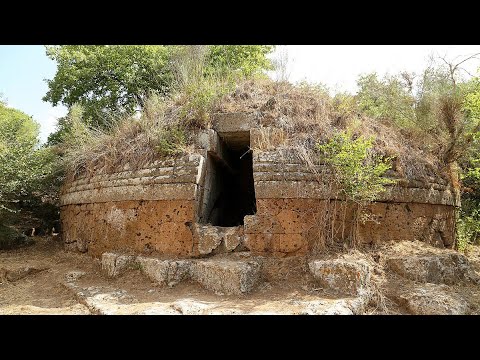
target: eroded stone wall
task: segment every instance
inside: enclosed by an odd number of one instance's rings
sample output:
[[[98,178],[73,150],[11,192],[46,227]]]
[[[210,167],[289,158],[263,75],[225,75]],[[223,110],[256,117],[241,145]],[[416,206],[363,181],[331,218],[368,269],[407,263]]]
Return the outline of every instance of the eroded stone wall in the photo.
[[[137,253],[147,253],[154,252],[165,255],[185,257],[191,256],[193,252],[193,239],[190,227],[194,217],[194,201],[184,200],[162,200],[142,201],[136,200],[132,201],[108,202],[84,204],[74,204],[63,206],[61,213],[61,220],[64,227],[63,236],[67,249],[84,252],[88,251],[92,256],[99,256],[106,251],[131,251]]]
[[[324,164],[318,163],[305,164],[305,159],[293,149],[276,144],[272,150],[260,150],[266,143],[273,144],[264,136],[265,130],[250,129],[250,142],[253,149],[253,172],[257,213],[245,216],[243,228],[209,228],[206,223],[216,193],[206,159],[210,156],[228,165],[228,155],[216,132],[211,129],[199,133],[196,145],[198,153],[156,162],[144,169],[134,170],[126,168],[119,172],[79,179],[66,185],[61,196],[61,213],[63,238],[68,249],[88,252],[95,256],[110,251],[131,251],[137,253],[154,253],[168,257],[183,257],[204,256],[222,251],[238,251],[246,249],[258,254],[280,257],[311,254],[323,250],[328,242],[342,243],[355,240],[357,244],[370,244],[385,241],[419,240],[441,247],[450,247],[454,244],[455,207],[459,205],[459,196],[443,179],[397,179],[396,185],[388,187],[376,203],[369,204],[359,217],[356,205],[346,203],[332,180],[332,175]],[[239,143],[245,139],[245,129],[235,130],[236,122],[227,117],[229,127],[218,127],[226,134],[238,134],[230,137]]]
[[[443,179],[397,179],[396,186],[389,186],[376,202],[368,205],[360,212],[357,205],[345,202],[332,179],[332,175],[324,164],[314,163],[307,167],[300,154],[293,149],[279,147],[262,152],[262,134],[263,130],[253,129],[251,133],[252,145],[256,149],[253,159],[254,180],[257,203],[257,211],[255,215],[245,217],[245,244],[252,252],[283,257],[310,253],[323,250],[327,242],[354,242],[360,244],[371,244],[386,241],[420,240],[441,247],[452,247],[454,242],[455,224],[455,207],[459,205],[459,196]]]
[[[373,244],[385,241],[410,241],[419,240],[440,247],[452,247],[454,242],[454,206],[413,203],[387,203],[379,202],[370,204],[364,208],[356,223],[354,220],[357,207],[341,201],[313,199],[297,199],[257,199],[258,211],[256,215],[245,216],[245,245],[254,253],[281,257],[319,252],[323,250],[328,242],[334,243],[351,242],[358,244]]]
[[[145,253],[155,252],[164,256],[189,257],[196,252],[191,228],[196,219],[198,204],[197,189],[205,159],[201,155],[195,154],[156,162],[148,168],[133,171],[128,169],[114,174],[102,175],[80,179],[66,185],[61,196],[61,211],[62,233],[67,249],[76,250],[98,256],[107,251],[115,250]]]

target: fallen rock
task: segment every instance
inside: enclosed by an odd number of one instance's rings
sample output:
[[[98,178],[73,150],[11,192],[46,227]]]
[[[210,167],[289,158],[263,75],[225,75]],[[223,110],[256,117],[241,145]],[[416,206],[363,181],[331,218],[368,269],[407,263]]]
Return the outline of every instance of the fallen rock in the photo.
[[[223,237],[219,227],[212,226],[208,225],[204,225],[194,224],[194,235],[197,239],[198,243],[198,249],[200,254],[209,254],[221,244]]]
[[[260,265],[258,261],[250,258],[243,258],[239,255],[233,259],[229,259],[213,257],[206,260],[200,259],[178,260],[168,260],[139,256],[138,257],[119,255],[112,253],[104,253],[102,256],[102,268],[106,271],[109,276],[116,276],[122,271],[132,264],[138,264],[140,269],[148,278],[157,283],[171,287],[182,281],[189,280],[193,280],[199,282],[202,286],[219,294],[242,294],[251,291],[259,277],[259,273]]]
[[[242,242],[243,236],[243,226],[233,227],[224,227],[208,225],[203,225],[195,223],[192,228],[195,240],[198,244],[198,250],[200,254],[205,255],[213,253],[214,254],[229,252],[236,250]]]
[[[412,314],[419,315],[460,315],[469,313],[469,305],[463,297],[453,291],[446,285],[436,285],[427,283],[398,295],[396,299],[399,303],[403,304]]]
[[[52,308],[45,308],[36,306],[28,305],[12,305],[4,307],[0,307],[0,315],[89,315],[90,313],[88,309],[85,305],[81,304],[76,304],[71,306],[66,307]]]
[[[107,275],[110,277],[114,277],[118,276],[131,266],[135,261],[135,256],[131,255],[121,255],[113,253],[103,253],[101,262],[102,266],[102,270],[106,271]]]
[[[259,279],[261,264],[255,260],[243,260],[217,259],[199,260],[192,262],[191,271],[192,279],[196,281],[206,288],[218,294],[238,295],[247,293],[251,291]]]
[[[11,270],[9,269],[0,269],[0,280],[6,280],[12,282],[14,282],[24,278],[28,276],[29,275],[38,273],[43,271],[48,270],[48,267],[43,267],[37,268],[29,266],[24,267]]]
[[[139,256],[136,260],[140,267],[142,272],[153,281],[154,281],[162,285],[167,285],[171,287],[190,277],[190,273],[191,261],[187,260],[162,260],[160,259],[143,257]]]
[[[238,226],[240,227],[234,227],[226,228],[224,232],[224,242],[226,251],[230,252],[236,250],[239,245],[241,245],[243,238],[243,226]]]
[[[422,255],[396,256],[392,256],[386,259],[386,264],[389,269],[401,276],[408,279],[424,283],[444,284],[451,285],[461,281],[469,281],[478,282],[478,277],[472,269],[468,260],[464,255],[458,253],[451,252],[443,254]]]
[[[321,286],[330,290],[336,293],[345,294],[355,296],[360,295],[368,291],[370,285],[371,271],[370,267],[366,261],[358,260],[332,259],[334,260],[314,260],[309,263],[309,268],[315,279]]]
[[[76,281],[85,275],[86,275],[86,272],[82,271],[70,271],[64,275],[67,282],[71,282]]]

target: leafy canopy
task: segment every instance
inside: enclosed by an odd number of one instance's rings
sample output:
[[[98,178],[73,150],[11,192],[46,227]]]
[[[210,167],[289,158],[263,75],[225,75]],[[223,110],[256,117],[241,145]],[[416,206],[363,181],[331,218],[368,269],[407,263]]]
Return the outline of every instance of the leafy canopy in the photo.
[[[267,56],[273,51],[274,46],[262,45],[214,45],[209,47],[208,55],[209,65],[209,69],[219,69],[225,72],[234,71],[239,72],[246,77],[250,77],[259,73],[263,70],[273,70],[273,64]]]
[[[87,116],[98,119],[107,113],[115,113],[120,115],[124,113],[132,113],[137,106],[142,106],[148,91],[153,90],[163,93],[168,92],[172,79],[171,70],[169,66],[170,57],[174,47],[159,46],[119,45],[112,46],[104,45],[100,46],[84,45],[66,45],[62,46],[46,46],[47,57],[57,62],[57,72],[52,80],[47,80],[49,90],[42,100],[51,102],[54,106],[61,103],[69,107],[76,103],[83,105]]]
[[[46,46],[48,57],[57,62],[57,71],[53,79],[47,81],[49,89],[43,100],[51,102],[54,106],[61,103],[69,107],[76,103],[83,106],[86,118],[92,118],[98,125],[102,125],[106,114],[122,117],[131,114],[138,108],[142,108],[149,93],[153,92],[165,95],[170,93],[174,84],[174,67],[176,58],[187,46],[103,45],[99,46],[83,45]],[[272,65],[267,56],[273,50],[273,46],[255,45],[215,45],[205,47],[207,68],[204,74],[222,72],[222,73],[237,72],[244,76],[253,76],[265,69],[271,69]]]
[[[391,120],[401,127],[408,127],[414,118],[414,99],[405,84],[396,76],[392,76],[379,79],[376,73],[372,73],[360,77],[357,83],[359,90],[356,97],[359,108],[366,114],[372,117]]]
[[[42,186],[42,182],[52,172],[52,154],[47,148],[38,148],[38,143],[39,125],[29,116],[18,110],[6,107],[3,103],[0,103],[0,212],[9,208],[8,204],[15,201],[22,195],[34,190],[38,187]]]

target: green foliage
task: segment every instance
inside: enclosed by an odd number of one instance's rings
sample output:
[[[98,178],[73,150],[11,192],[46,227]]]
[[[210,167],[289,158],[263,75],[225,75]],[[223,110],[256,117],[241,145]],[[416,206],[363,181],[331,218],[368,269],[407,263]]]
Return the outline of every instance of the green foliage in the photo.
[[[444,126],[439,117],[440,113],[439,109],[441,106],[441,99],[445,98],[454,93],[453,85],[450,76],[444,67],[430,66],[423,71],[413,92],[415,93],[415,103],[414,107],[415,113],[415,126],[421,130],[426,131],[434,131],[439,133],[439,126]]]
[[[466,94],[465,98],[464,107],[468,117],[477,121],[480,121],[480,78],[476,78],[472,81],[473,85],[472,84],[473,89],[470,92]]]
[[[415,119],[414,106],[415,100],[410,91],[409,87],[397,76],[386,76],[382,79],[378,78],[377,74],[373,73],[359,77],[357,84],[359,88],[356,97],[357,103],[359,107],[365,114],[374,118],[385,119],[391,120],[400,127],[409,127],[413,125]]]
[[[463,114],[467,120],[466,127],[466,132],[472,133],[472,135],[476,141],[480,140],[480,128],[479,130],[480,122],[480,77],[476,77],[465,83],[461,85],[461,90],[463,95]]]
[[[84,108],[80,105],[76,103],[70,107],[66,116],[62,117],[57,120],[56,131],[50,134],[47,140],[47,145],[52,146],[61,144],[68,140],[72,140],[75,138],[72,136],[73,126],[79,126],[80,122],[87,126],[91,126],[92,122],[91,118],[86,117]]]
[[[31,245],[33,241],[29,239],[24,235],[19,233],[16,229],[12,228],[13,227],[6,226],[0,223],[0,250],[7,250],[17,248],[22,246]]]
[[[359,111],[355,97],[353,95],[346,93],[337,93],[333,98],[333,106],[336,113],[339,116],[347,119],[357,115]]]
[[[206,75],[184,84],[180,97],[182,98],[182,106],[179,114],[181,118],[186,126],[195,126],[203,128],[208,127],[210,122],[210,114],[212,109],[221,98],[233,89],[234,84],[229,77],[223,79],[214,73]]]
[[[274,50],[274,46],[262,45],[214,45],[210,46],[207,58],[208,68],[215,71],[219,70],[222,72],[240,72],[246,77],[250,77],[259,74],[264,70],[272,70],[273,66],[272,61],[266,57]]]
[[[177,47],[159,46],[119,45],[66,45],[62,46],[46,46],[48,57],[57,62],[57,72],[52,80],[47,80],[49,90],[42,100],[50,102],[54,105],[61,103],[69,107],[76,103],[80,104],[84,107],[86,116],[94,119],[102,126],[102,119],[106,113],[125,114],[131,114],[137,106],[142,106],[149,91],[154,90],[164,94],[169,91],[173,77],[169,63],[172,54]]]
[[[385,190],[384,186],[392,183],[393,181],[383,176],[387,170],[391,169],[391,159],[382,157],[372,151],[373,145],[373,138],[365,138],[361,136],[355,139],[351,131],[337,133],[326,144],[317,144],[317,148],[322,155],[324,160],[333,167],[337,180],[340,185],[342,190],[349,200],[358,201],[371,201],[375,200],[377,196]]]
[[[467,251],[469,246],[473,244],[478,244],[480,237],[480,208],[478,207],[479,203],[475,203],[473,208],[468,205],[463,205],[457,220],[457,243],[456,245],[458,250],[463,252]]]
[[[165,111],[165,103],[159,94],[151,93],[145,102],[145,106],[140,118],[126,117],[118,121],[110,122],[101,129],[88,124],[83,119],[84,109],[79,105],[73,106],[66,120],[69,130],[65,132],[61,145],[63,162],[68,174],[73,176],[94,174],[100,172],[109,172],[120,169],[126,166],[133,169],[156,160],[160,157],[179,154],[184,152],[187,145],[187,133],[184,125],[176,115],[168,117]]]
[[[480,133],[477,133],[474,137],[471,146],[468,150],[469,150],[465,155],[461,164],[463,169],[462,179],[465,186],[472,188],[478,191],[479,199],[480,201]]]
[[[178,68],[178,58],[182,58],[185,52],[196,49],[203,53],[203,60],[201,76],[206,78],[204,82],[197,82],[200,88],[189,89],[187,96],[194,102],[192,108],[206,108],[217,95],[217,91],[212,90],[211,82],[217,80],[220,73],[224,77],[236,74],[248,77],[259,74],[263,70],[272,68],[272,64],[266,56],[273,50],[273,46],[253,45],[177,46],[106,45],[100,46],[82,45],[47,46],[47,55],[57,63],[57,72],[52,80],[47,80],[49,89],[43,100],[56,105],[60,103],[70,107],[77,103],[84,108],[85,118],[91,118],[93,127],[106,126],[104,117],[113,116],[120,118],[131,115],[137,109],[143,107],[149,93],[153,91],[163,95],[168,95],[172,89]],[[57,140],[55,135],[51,139],[53,144]],[[60,122],[60,130],[64,127]]]
[[[47,180],[51,175],[55,165],[53,152],[48,148],[39,148],[38,140],[39,126],[32,118],[20,111],[12,109],[0,104],[0,211],[10,209],[9,204],[16,202],[21,196],[43,188]]]

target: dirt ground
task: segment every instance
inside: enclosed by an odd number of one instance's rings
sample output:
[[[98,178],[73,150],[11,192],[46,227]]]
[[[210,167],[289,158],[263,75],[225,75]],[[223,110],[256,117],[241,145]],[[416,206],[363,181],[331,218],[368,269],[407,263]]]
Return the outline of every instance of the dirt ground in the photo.
[[[261,284],[253,294],[238,297],[234,296],[218,296],[204,289],[195,283],[181,283],[172,288],[162,287],[152,282],[137,270],[131,270],[120,277],[112,279],[107,277],[102,271],[100,261],[87,255],[72,253],[64,251],[62,243],[49,237],[37,237],[35,245],[20,249],[0,252],[0,269],[14,270],[29,267],[40,270],[15,281],[0,280],[0,314],[97,314],[96,305],[85,302],[86,297],[102,299],[111,295],[115,297],[107,307],[103,305],[101,313],[114,313],[127,314],[148,313],[153,306],[161,313],[169,313],[169,309],[162,311],[162,304],[170,308],[182,307],[186,301],[188,310],[182,309],[179,313],[190,313],[192,308],[201,306],[211,308],[209,313],[227,314],[244,313],[302,313],[302,306],[312,301],[318,301],[318,289],[299,286]],[[66,274],[72,271],[86,272],[74,285],[66,281]],[[337,299],[327,294],[322,294],[321,299],[325,305],[333,304]]]
[[[172,288],[162,287],[146,278],[140,271],[134,269],[117,278],[111,279],[102,272],[100,261],[87,255],[65,252],[61,241],[51,237],[37,237],[35,245],[19,249],[0,252],[0,314],[158,314],[234,314],[257,313],[261,314],[346,313],[344,305],[349,299],[332,296],[306,282],[277,284],[263,283],[251,294],[240,296],[218,296],[204,289],[195,283],[181,283]],[[453,286],[453,290],[468,298],[473,313],[480,313],[480,286],[476,285],[467,286]],[[408,314],[406,310],[386,297],[383,301],[383,309],[369,305],[361,313],[368,314],[388,313],[393,314]],[[476,272],[480,273],[480,247],[472,247],[467,255]],[[26,268],[35,269],[24,273],[23,277],[10,281],[5,278],[6,271],[14,271]],[[85,273],[75,282],[68,282],[66,275],[73,271]],[[390,277],[389,287],[405,286],[405,281],[396,277]]]

